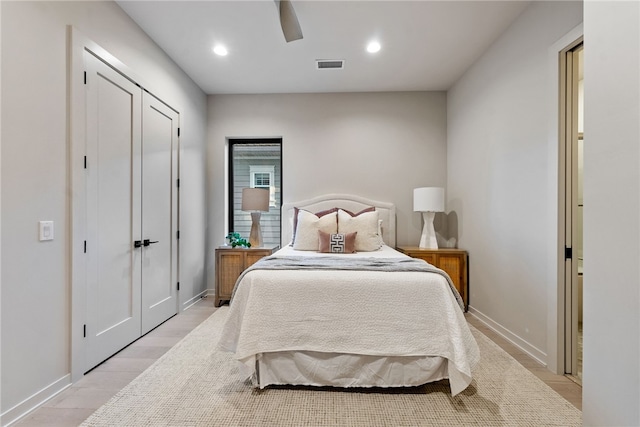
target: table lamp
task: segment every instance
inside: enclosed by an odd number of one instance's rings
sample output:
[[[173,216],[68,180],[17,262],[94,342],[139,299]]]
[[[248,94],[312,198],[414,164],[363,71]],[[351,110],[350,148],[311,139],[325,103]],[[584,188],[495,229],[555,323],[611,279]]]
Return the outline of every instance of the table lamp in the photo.
[[[413,193],[414,199],[414,212],[422,212],[424,223],[421,237],[419,247],[425,249],[437,249],[438,247],[436,236],[433,223],[435,212],[443,212],[445,203],[444,192],[444,188],[434,187],[424,187],[414,189]]]
[[[269,199],[270,193],[269,189],[261,188],[244,188],[242,191],[242,203],[241,210],[251,212],[252,223],[249,240],[251,247],[261,247],[263,243],[260,221],[261,211],[269,211]]]

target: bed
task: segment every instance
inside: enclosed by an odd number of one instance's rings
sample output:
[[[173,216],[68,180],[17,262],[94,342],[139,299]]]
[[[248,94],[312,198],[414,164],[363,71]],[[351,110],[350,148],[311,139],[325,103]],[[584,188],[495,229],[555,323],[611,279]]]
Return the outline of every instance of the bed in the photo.
[[[234,290],[227,319],[218,345],[220,349],[234,353],[244,376],[251,377],[254,386],[262,388],[272,385],[295,385],[349,387],[408,387],[448,379],[452,396],[461,393],[472,381],[472,370],[479,360],[479,350],[464,317],[461,300],[445,273],[422,261],[411,258],[395,250],[395,205],[356,196],[331,194],[303,201],[283,204],[281,222],[283,247],[246,270],[239,278]],[[333,253],[345,249],[347,253]]]

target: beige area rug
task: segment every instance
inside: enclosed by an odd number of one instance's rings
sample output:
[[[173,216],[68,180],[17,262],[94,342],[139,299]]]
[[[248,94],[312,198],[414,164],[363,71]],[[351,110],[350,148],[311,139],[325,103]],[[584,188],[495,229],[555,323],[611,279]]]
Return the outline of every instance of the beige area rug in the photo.
[[[514,359],[481,333],[472,328],[481,352],[481,362],[475,369],[473,382],[464,392],[455,397],[451,397],[447,380],[414,388],[382,389],[349,389],[298,387],[283,387],[260,390],[252,388],[249,382],[240,376],[237,364],[231,354],[216,351],[216,344],[229,307],[222,307],[84,422],[84,426],[367,426],[581,426],[581,412],[523,367]]]

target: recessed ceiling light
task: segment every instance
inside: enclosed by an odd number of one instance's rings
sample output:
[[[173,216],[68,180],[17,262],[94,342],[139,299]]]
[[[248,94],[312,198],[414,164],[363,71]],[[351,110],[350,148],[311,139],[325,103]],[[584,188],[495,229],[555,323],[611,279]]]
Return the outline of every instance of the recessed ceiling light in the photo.
[[[371,53],[375,53],[379,51],[381,48],[381,44],[376,41],[371,41],[367,46],[367,51]]]
[[[227,49],[223,46],[221,45],[217,45],[213,48],[213,52],[218,55],[221,56],[226,56],[228,53]]]

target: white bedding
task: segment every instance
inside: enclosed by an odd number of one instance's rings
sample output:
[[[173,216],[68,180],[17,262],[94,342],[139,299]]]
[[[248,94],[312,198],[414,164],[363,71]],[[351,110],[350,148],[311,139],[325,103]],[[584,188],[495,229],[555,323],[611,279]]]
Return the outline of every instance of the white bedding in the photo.
[[[254,270],[247,273],[237,285],[219,344],[220,348],[235,353],[235,358],[246,366],[249,373],[255,372],[256,361],[262,354],[286,352],[313,352],[390,357],[414,356],[439,357],[447,360],[446,375],[449,379],[452,394],[456,395],[470,384],[472,377],[471,371],[479,359],[478,347],[445,278],[437,274],[421,272],[342,271],[324,270]],[[346,257],[407,257],[386,245],[380,251],[339,255]],[[310,251],[297,251],[286,245],[274,255],[333,256]]]

